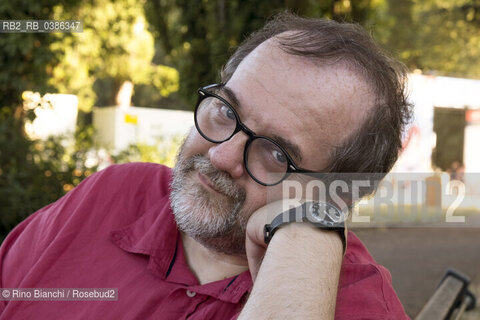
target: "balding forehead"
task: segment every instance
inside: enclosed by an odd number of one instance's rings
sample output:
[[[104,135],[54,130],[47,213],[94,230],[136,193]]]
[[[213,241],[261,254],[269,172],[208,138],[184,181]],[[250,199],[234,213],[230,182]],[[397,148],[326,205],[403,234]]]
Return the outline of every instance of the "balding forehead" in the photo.
[[[243,107],[246,124],[254,131],[263,131],[265,135],[287,137],[301,148],[302,154],[306,155],[305,148],[328,150],[340,144],[362,124],[368,110],[374,103],[370,88],[361,77],[344,63],[328,64],[318,63],[304,57],[293,55],[285,52],[271,39],[261,44],[243,60],[227,84],[235,93]]]
[[[345,71],[358,77],[358,80],[363,81],[369,88],[370,93],[374,94],[376,100],[372,103],[371,107],[378,104],[381,104],[384,99],[376,88],[375,84],[364,67],[359,64],[353,57],[338,55],[327,56],[301,55],[293,50],[289,39],[304,32],[300,30],[290,30],[278,34],[262,42],[258,47],[280,48],[285,54],[280,58],[295,60],[310,67],[336,67]]]

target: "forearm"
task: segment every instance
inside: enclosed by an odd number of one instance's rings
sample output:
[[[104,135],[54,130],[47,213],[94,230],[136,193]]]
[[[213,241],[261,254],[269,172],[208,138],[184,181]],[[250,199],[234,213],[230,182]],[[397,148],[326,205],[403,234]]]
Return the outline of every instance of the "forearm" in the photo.
[[[294,223],[279,229],[271,241],[269,245],[255,281],[252,292],[239,318],[240,319],[333,319],[334,316],[338,282],[342,259],[342,243],[337,233],[317,229],[308,224],[300,223]]]

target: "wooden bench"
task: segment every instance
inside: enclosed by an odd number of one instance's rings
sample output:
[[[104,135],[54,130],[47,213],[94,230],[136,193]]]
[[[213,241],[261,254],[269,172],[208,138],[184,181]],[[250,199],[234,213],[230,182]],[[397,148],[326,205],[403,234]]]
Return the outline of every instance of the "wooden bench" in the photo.
[[[435,291],[414,320],[460,320],[464,312],[473,309],[476,304],[476,298],[468,289],[471,280],[466,276],[455,270],[449,269],[437,287]]]

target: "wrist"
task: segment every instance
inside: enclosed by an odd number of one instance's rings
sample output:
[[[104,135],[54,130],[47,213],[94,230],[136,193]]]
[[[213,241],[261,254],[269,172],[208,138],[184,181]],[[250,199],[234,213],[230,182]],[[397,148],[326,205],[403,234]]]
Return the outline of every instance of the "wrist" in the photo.
[[[319,229],[323,229],[327,231],[336,231],[342,241],[343,253],[346,251],[346,241],[345,226],[343,218],[344,216],[342,212],[336,207],[329,203],[325,202],[308,201],[299,206],[288,210],[278,215],[272,220],[270,224],[265,224],[263,232],[264,234],[264,242],[268,244],[278,229],[294,222],[303,222]]]
[[[285,225],[278,229],[268,246],[275,246],[280,245],[283,247],[287,246],[300,251],[305,251],[316,250],[313,252],[322,252],[322,254],[328,254],[333,257],[343,257],[343,242],[338,232],[334,230],[320,229],[309,223],[298,222],[294,222]]]

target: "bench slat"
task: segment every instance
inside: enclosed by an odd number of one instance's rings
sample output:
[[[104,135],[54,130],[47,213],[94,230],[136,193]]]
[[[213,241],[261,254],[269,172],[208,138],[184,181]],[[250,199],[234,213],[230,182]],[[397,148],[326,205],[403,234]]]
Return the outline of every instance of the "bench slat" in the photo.
[[[440,285],[422,309],[415,319],[416,320],[441,320],[446,318],[452,306],[455,302],[463,287],[464,283],[458,279],[452,276],[448,276]]]

